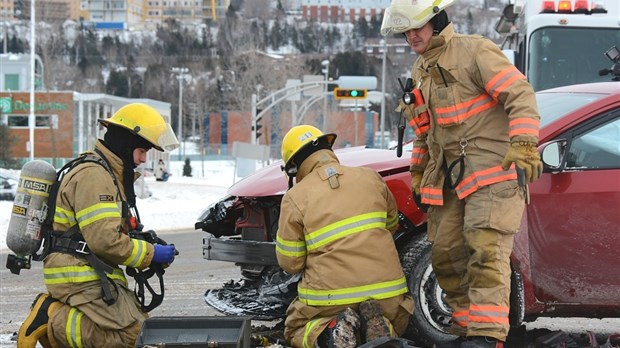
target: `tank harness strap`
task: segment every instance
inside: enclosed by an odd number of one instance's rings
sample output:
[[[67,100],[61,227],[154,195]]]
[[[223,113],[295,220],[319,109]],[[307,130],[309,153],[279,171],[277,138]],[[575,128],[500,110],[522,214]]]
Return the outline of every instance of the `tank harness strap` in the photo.
[[[112,287],[118,292],[117,286],[114,281],[110,280],[107,275],[114,273],[114,268],[103,261],[91,252],[83,238],[82,234],[78,233],[79,229],[78,225],[74,225],[66,232],[53,231],[51,234],[50,247],[50,252],[59,252],[72,255],[76,257],[86,259],[93,268],[100,279],[102,290],[103,299],[106,304],[111,305],[117,301],[112,292]]]

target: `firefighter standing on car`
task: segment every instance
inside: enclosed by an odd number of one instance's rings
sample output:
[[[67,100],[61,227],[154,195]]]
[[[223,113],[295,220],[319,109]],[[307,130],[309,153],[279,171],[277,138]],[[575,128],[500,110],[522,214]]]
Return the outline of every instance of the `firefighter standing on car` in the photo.
[[[289,189],[282,199],[276,243],[276,253],[279,264],[286,272],[303,275],[298,285],[298,296],[288,307],[285,325],[285,337],[293,347],[355,347],[360,343],[387,336],[395,337],[404,334],[413,309],[413,305],[392,236],[398,225],[398,214],[395,200],[379,174],[368,168],[347,167],[340,164],[332,148],[336,135],[323,133],[313,126],[301,125],[289,129],[282,142],[283,169],[289,177]]]
[[[436,347],[502,347],[509,329],[510,259],[515,234],[518,230],[526,201],[526,185],[541,177],[542,166],[537,149],[539,120],[534,91],[526,79],[504,55],[493,42],[479,35],[463,35],[456,33],[444,9],[457,0],[393,0],[391,6],[386,9],[381,30],[383,36],[402,33],[412,49],[419,55],[412,68],[413,87],[421,93],[424,105],[402,104],[399,109],[404,111],[416,133],[411,159],[412,191],[428,206],[428,239],[432,242],[432,264],[439,283],[446,295],[445,299],[453,311],[450,331],[459,337],[454,341],[437,343]]]
[[[130,238],[127,234],[139,221],[133,183],[136,178],[135,167],[146,161],[146,154],[151,147],[161,151],[178,148],[178,142],[170,127],[156,110],[145,104],[135,103],[120,108],[111,118],[98,120],[107,130],[102,140],[98,140],[91,155],[102,163],[83,162],[71,169],[62,180],[58,192],[53,223],[53,235],[50,253],[44,260],[44,280],[48,293],[37,296],[30,313],[18,331],[18,348],[34,348],[38,341],[45,347],[133,347],[144,320],[149,316],[142,309],[134,293],[129,289],[125,274],[119,264],[141,270],[153,264],[169,264],[174,260],[175,246],[152,244],[144,240]],[[100,269],[107,270],[101,277]]]

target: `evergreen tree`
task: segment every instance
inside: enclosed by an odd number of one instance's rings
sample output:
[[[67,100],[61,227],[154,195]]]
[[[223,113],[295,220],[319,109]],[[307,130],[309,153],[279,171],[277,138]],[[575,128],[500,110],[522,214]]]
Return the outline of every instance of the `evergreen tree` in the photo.
[[[119,72],[116,70],[111,70],[106,87],[106,93],[122,97],[128,97],[128,82],[127,75],[123,72]]]
[[[192,177],[192,168],[190,164],[190,158],[186,158],[185,161],[183,168],[183,176]]]
[[[271,46],[273,50],[278,50],[284,43],[284,39],[282,31],[282,29],[278,20],[275,20],[271,30],[270,41],[270,46]]]

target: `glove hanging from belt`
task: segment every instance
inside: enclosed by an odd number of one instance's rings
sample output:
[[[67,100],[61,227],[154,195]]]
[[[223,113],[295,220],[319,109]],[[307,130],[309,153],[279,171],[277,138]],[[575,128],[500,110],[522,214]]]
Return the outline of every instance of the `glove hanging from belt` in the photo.
[[[421,202],[421,197],[420,190],[423,173],[422,171],[412,170],[410,171],[412,178],[411,183],[411,187],[413,199],[416,204],[421,211],[427,212],[429,205]]]
[[[503,170],[508,170],[513,162],[517,173],[517,178],[519,186],[524,186],[540,178],[543,167],[539,154],[536,147],[536,143],[524,141],[513,141],[503,160],[502,165]]]

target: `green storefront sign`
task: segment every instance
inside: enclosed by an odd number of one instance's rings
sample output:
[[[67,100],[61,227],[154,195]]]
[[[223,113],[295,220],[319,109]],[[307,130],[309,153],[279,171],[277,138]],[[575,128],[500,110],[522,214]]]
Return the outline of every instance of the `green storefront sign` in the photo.
[[[12,111],[12,98],[10,97],[0,97],[0,112],[5,113],[11,113]]]
[[[68,109],[68,105],[64,103],[52,102],[46,103],[35,103],[35,111],[42,111],[46,110],[51,111],[65,111]],[[30,104],[25,102],[19,101],[15,101],[13,104],[13,110],[17,112],[20,111],[28,111],[30,108]]]

